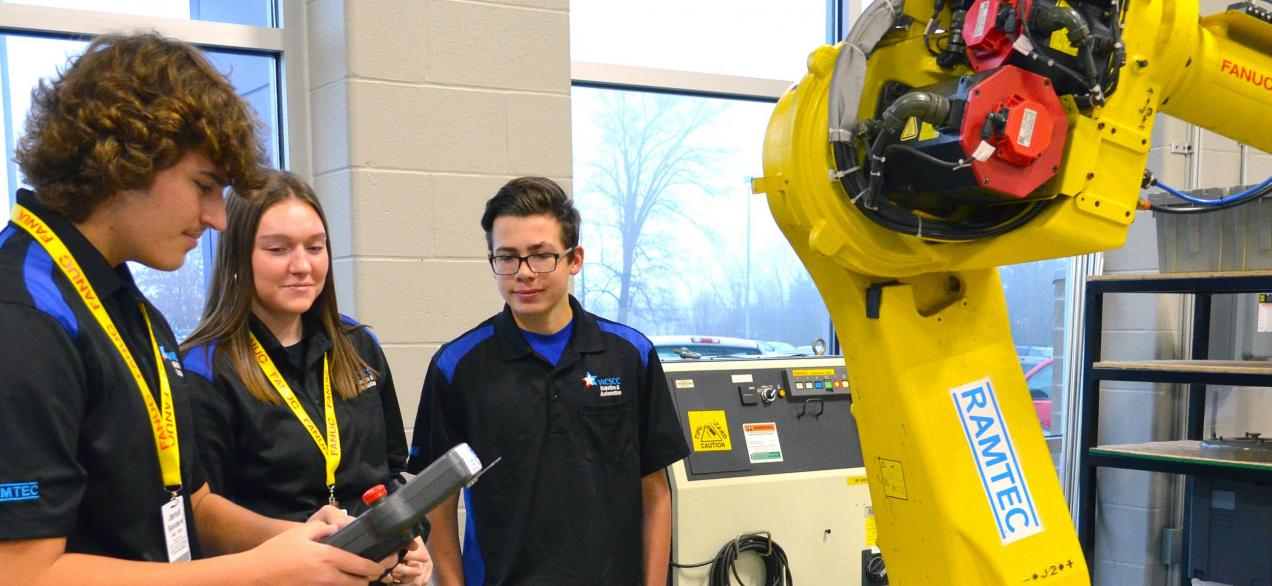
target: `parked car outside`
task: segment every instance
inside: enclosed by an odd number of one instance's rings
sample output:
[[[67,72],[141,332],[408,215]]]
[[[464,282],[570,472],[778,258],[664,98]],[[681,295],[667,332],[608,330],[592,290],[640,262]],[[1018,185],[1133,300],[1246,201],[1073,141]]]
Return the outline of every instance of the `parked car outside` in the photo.
[[[750,339],[716,336],[659,335],[650,337],[661,360],[687,360],[717,357],[747,357],[764,355],[766,351],[759,341]]]
[[[1053,357],[1053,349],[1048,346],[1017,345],[1015,349],[1023,372],[1028,372],[1039,364],[1045,360]]]
[[[765,354],[788,356],[799,354],[798,349],[792,344],[786,342],[776,341],[760,341],[761,347]]]
[[[1054,357],[1047,357],[1025,372],[1024,377],[1031,394],[1038,417],[1045,434],[1051,434],[1053,404],[1051,393],[1053,382],[1053,365],[1055,361]]]

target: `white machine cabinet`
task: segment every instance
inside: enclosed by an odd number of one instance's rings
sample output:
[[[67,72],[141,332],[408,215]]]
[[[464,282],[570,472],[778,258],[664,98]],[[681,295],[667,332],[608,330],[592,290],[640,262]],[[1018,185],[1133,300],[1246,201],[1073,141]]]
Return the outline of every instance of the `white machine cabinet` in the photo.
[[[673,503],[672,561],[685,565],[709,560],[740,535],[767,532],[785,552],[794,583],[804,585],[886,584],[886,573],[874,545],[874,527],[845,369],[840,358],[793,358],[667,362],[663,366],[691,452],[689,457],[670,468]],[[764,584],[765,571],[759,555],[743,553],[735,567],[745,584]],[[672,568],[676,586],[709,585],[709,567]]]

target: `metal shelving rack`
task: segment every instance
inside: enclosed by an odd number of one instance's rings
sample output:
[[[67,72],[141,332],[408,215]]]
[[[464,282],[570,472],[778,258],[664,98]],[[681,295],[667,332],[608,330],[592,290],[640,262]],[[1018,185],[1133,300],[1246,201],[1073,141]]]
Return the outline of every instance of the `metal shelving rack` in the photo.
[[[1090,277],[1086,283],[1082,383],[1080,391],[1079,490],[1078,535],[1088,560],[1093,560],[1097,471],[1099,467],[1117,468],[1242,480],[1272,480],[1272,464],[1255,462],[1235,462],[1199,457],[1199,442],[1203,439],[1206,391],[1206,385],[1230,385],[1272,387],[1272,362],[1226,361],[1208,360],[1212,296],[1216,294],[1257,293],[1272,290],[1272,271],[1244,271],[1223,273],[1190,273],[1100,276]],[[1193,294],[1191,355],[1189,360],[1100,361],[1104,295],[1110,293]],[[1185,437],[1181,440],[1129,445],[1098,445],[1100,382],[1114,381],[1187,384],[1188,401]],[[1181,574],[1184,584],[1189,583],[1188,558],[1188,531],[1183,531],[1184,570]],[[1192,486],[1189,480],[1187,488],[1190,504]],[[1185,510],[1185,520],[1191,517],[1191,510]]]

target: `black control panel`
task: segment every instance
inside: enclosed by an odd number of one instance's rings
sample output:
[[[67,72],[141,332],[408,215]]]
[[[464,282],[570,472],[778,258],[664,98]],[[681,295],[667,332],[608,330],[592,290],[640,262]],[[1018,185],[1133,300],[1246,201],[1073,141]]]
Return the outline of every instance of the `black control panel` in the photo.
[[[862,460],[855,422],[851,414],[851,394],[842,360],[816,357],[693,362],[670,362],[663,365],[690,451],[686,466],[689,480],[735,477],[862,467]]]
[[[849,390],[846,372],[843,366],[824,366],[816,367],[811,366],[796,368],[787,368],[784,373],[788,393],[794,397],[806,397],[819,396],[824,397],[848,394]]]

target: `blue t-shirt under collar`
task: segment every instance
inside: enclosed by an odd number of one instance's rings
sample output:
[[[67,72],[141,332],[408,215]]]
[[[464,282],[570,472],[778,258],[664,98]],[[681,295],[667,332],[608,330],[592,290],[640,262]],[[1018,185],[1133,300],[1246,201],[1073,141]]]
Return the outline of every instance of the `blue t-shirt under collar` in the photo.
[[[558,363],[561,356],[569,341],[572,331],[573,319],[564,328],[553,334],[540,334],[521,329],[522,334],[533,349],[545,358],[554,366]]]

